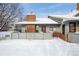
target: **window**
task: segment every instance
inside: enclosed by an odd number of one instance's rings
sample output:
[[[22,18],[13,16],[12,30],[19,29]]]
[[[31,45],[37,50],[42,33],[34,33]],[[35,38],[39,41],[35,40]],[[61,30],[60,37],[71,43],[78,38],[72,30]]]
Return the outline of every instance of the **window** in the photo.
[[[53,26],[50,26],[49,30],[52,31],[53,31]]]
[[[76,22],[70,22],[69,25],[69,32],[76,32]]]
[[[36,25],[36,32],[39,32],[39,27],[40,26]]]

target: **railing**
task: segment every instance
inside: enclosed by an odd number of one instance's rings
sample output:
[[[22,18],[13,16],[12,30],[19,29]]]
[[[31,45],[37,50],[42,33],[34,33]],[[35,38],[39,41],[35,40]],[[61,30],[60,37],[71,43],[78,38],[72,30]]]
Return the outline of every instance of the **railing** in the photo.
[[[12,33],[11,35],[11,39],[52,39],[53,38],[51,34],[49,33]]]
[[[0,32],[0,40],[6,39],[10,39],[11,35],[12,32]]]
[[[7,39],[52,39],[53,37],[51,33],[16,33],[18,32],[14,33],[6,34],[4,38]],[[3,35],[4,35],[4,34],[3,33]],[[3,38],[3,37],[2,36],[2,38]]]
[[[61,39],[65,40],[65,35],[59,32],[53,32],[53,37],[59,37]]]

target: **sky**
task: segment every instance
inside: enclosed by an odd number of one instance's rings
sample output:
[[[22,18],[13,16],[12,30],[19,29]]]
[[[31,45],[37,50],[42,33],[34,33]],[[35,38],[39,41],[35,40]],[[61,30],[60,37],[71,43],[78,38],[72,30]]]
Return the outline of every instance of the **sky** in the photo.
[[[47,17],[49,15],[56,14],[54,15],[59,14],[67,14],[73,10],[77,9],[76,8],[76,3],[24,3],[20,5],[23,7],[23,11],[25,15],[26,15],[32,12],[38,16],[36,17]]]

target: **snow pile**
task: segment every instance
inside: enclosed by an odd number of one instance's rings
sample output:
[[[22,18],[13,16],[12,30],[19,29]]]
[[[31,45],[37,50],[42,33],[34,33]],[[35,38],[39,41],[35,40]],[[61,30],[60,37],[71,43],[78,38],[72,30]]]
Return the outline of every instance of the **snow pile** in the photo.
[[[47,40],[29,40],[21,39],[23,40],[19,39],[21,40],[17,39],[9,40],[4,40],[0,41],[0,55],[5,55],[5,56],[9,55],[10,57],[10,55],[14,56],[15,54],[15,56],[20,55],[18,56],[22,55],[21,56],[27,55],[25,56],[61,56],[66,55],[64,56],[69,55],[79,55],[78,51],[79,53],[79,45],[78,44],[74,44],[65,42],[58,38],[53,38],[55,39]]]

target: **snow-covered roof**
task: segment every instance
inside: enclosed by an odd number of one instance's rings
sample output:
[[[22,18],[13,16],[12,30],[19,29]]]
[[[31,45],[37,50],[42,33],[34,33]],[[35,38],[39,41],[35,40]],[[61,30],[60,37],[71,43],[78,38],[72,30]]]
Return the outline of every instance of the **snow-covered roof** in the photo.
[[[55,21],[48,18],[38,18],[37,17],[36,22],[40,22],[49,23],[56,24],[58,22],[55,22]]]
[[[77,17],[66,15],[51,15],[51,17],[54,17],[62,19],[68,19],[71,20],[69,19],[75,20],[73,19],[79,20],[79,17]]]
[[[79,17],[75,17],[75,14],[76,16],[79,12],[79,11],[73,11],[68,14],[66,15],[48,15],[51,16],[53,18],[63,19],[62,23],[63,22],[71,20],[75,20],[79,21]]]
[[[14,23],[16,24],[59,24],[53,20],[52,20],[48,18],[36,18],[36,21],[32,22],[25,21],[19,22]]]

